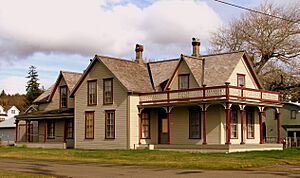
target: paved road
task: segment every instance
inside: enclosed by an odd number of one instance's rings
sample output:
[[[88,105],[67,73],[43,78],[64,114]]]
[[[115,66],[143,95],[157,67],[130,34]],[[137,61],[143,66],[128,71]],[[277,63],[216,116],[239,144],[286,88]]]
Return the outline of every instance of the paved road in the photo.
[[[151,168],[132,166],[107,165],[99,164],[92,164],[78,163],[55,161],[46,161],[26,160],[8,159],[0,159],[0,170],[11,170],[25,172],[45,174],[52,175],[60,177],[68,177],[81,178],[79,177],[116,178],[122,177],[128,178],[132,178],[165,177],[180,178],[193,177],[202,178],[202,177],[209,178],[227,178],[248,178],[252,177],[261,178],[276,178],[289,177],[293,178],[300,177],[300,166],[289,167],[288,172],[277,172],[258,170],[230,171],[215,171],[199,170],[177,169]]]

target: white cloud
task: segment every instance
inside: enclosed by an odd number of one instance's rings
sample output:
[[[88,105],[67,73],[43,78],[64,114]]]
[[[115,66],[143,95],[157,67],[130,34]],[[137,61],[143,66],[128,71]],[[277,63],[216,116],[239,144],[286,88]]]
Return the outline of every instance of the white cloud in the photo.
[[[7,77],[1,80],[0,79],[1,86],[1,90],[4,89],[6,93],[11,94],[19,93],[20,94],[24,94],[26,89],[27,79],[25,77],[11,76],[12,77]]]
[[[204,41],[208,39],[210,32],[214,30],[221,22],[218,16],[205,2],[193,0],[164,0],[154,2],[147,7],[141,8],[136,5],[131,3],[121,4],[119,0],[112,2],[105,0],[49,0],[45,1],[37,0],[28,0],[24,1],[14,0],[0,0],[0,58],[5,59],[16,59],[25,58],[32,55],[37,52],[48,53],[53,53],[78,54],[86,56],[91,56],[94,54],[106,54],[120,56],[125,56],[134,52],[134,44],[138,42],[145,44],[145,49],[151,51],[166,49],[169,44],[171,51],[163,51],[161,52],[172,53],[176,48],[176,54],[180,53],[180,45],[188,43],[189,46],[191,37],[198,37]],[[108,1],[112,8],[104,8]]]

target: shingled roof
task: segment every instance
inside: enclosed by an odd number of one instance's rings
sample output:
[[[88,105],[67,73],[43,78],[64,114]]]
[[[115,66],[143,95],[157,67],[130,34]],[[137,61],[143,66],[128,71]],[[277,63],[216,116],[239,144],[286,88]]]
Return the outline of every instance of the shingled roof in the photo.
[[[37,98],[35,99],[33,103],[41,103],[50,102],[51,98],[54,94],[54,93],[60,82],[63,77],[65,81],[67,86],[70,91],[73,90],[74,87],[82,75],[81,73],[66,71],[60,71],[60,73],[56,81],[57,82],[45,91]]]
[[[148,92],[152,92],[153,88],[151,84],[150,78],[147,67],[145,64],[140,64],[133,61],[119,59],[105,56],[96,56],[96,58],[104,64],[116,77],[129,92],[135,92],[139,93]]]

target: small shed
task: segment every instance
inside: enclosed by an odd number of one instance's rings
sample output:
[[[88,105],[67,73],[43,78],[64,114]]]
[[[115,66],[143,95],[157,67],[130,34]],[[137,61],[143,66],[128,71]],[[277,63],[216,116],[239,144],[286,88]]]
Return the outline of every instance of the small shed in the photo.
[[[9,119],[8,119],[2,122],[0,122],[0,134],[1,144],[3,145],[14,144],[15,142],[15,126],[16,128],[15,122],[15,118],[11,118]]]

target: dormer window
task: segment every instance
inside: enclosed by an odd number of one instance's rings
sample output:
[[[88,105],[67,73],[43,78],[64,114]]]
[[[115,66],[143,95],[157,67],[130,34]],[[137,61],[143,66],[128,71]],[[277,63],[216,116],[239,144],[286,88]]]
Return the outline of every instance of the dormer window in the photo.
[[[66,108],[67,106],[67,86],[61,86],[60,89],[60,107],[62,108]]]
[[[240,87],[245,87],[245,74],[237,74],[237,86]]]
[[[178,76],[178,89],[180,90],[184,90],[189,89],[189,74],[181,74],[179,75]]]

